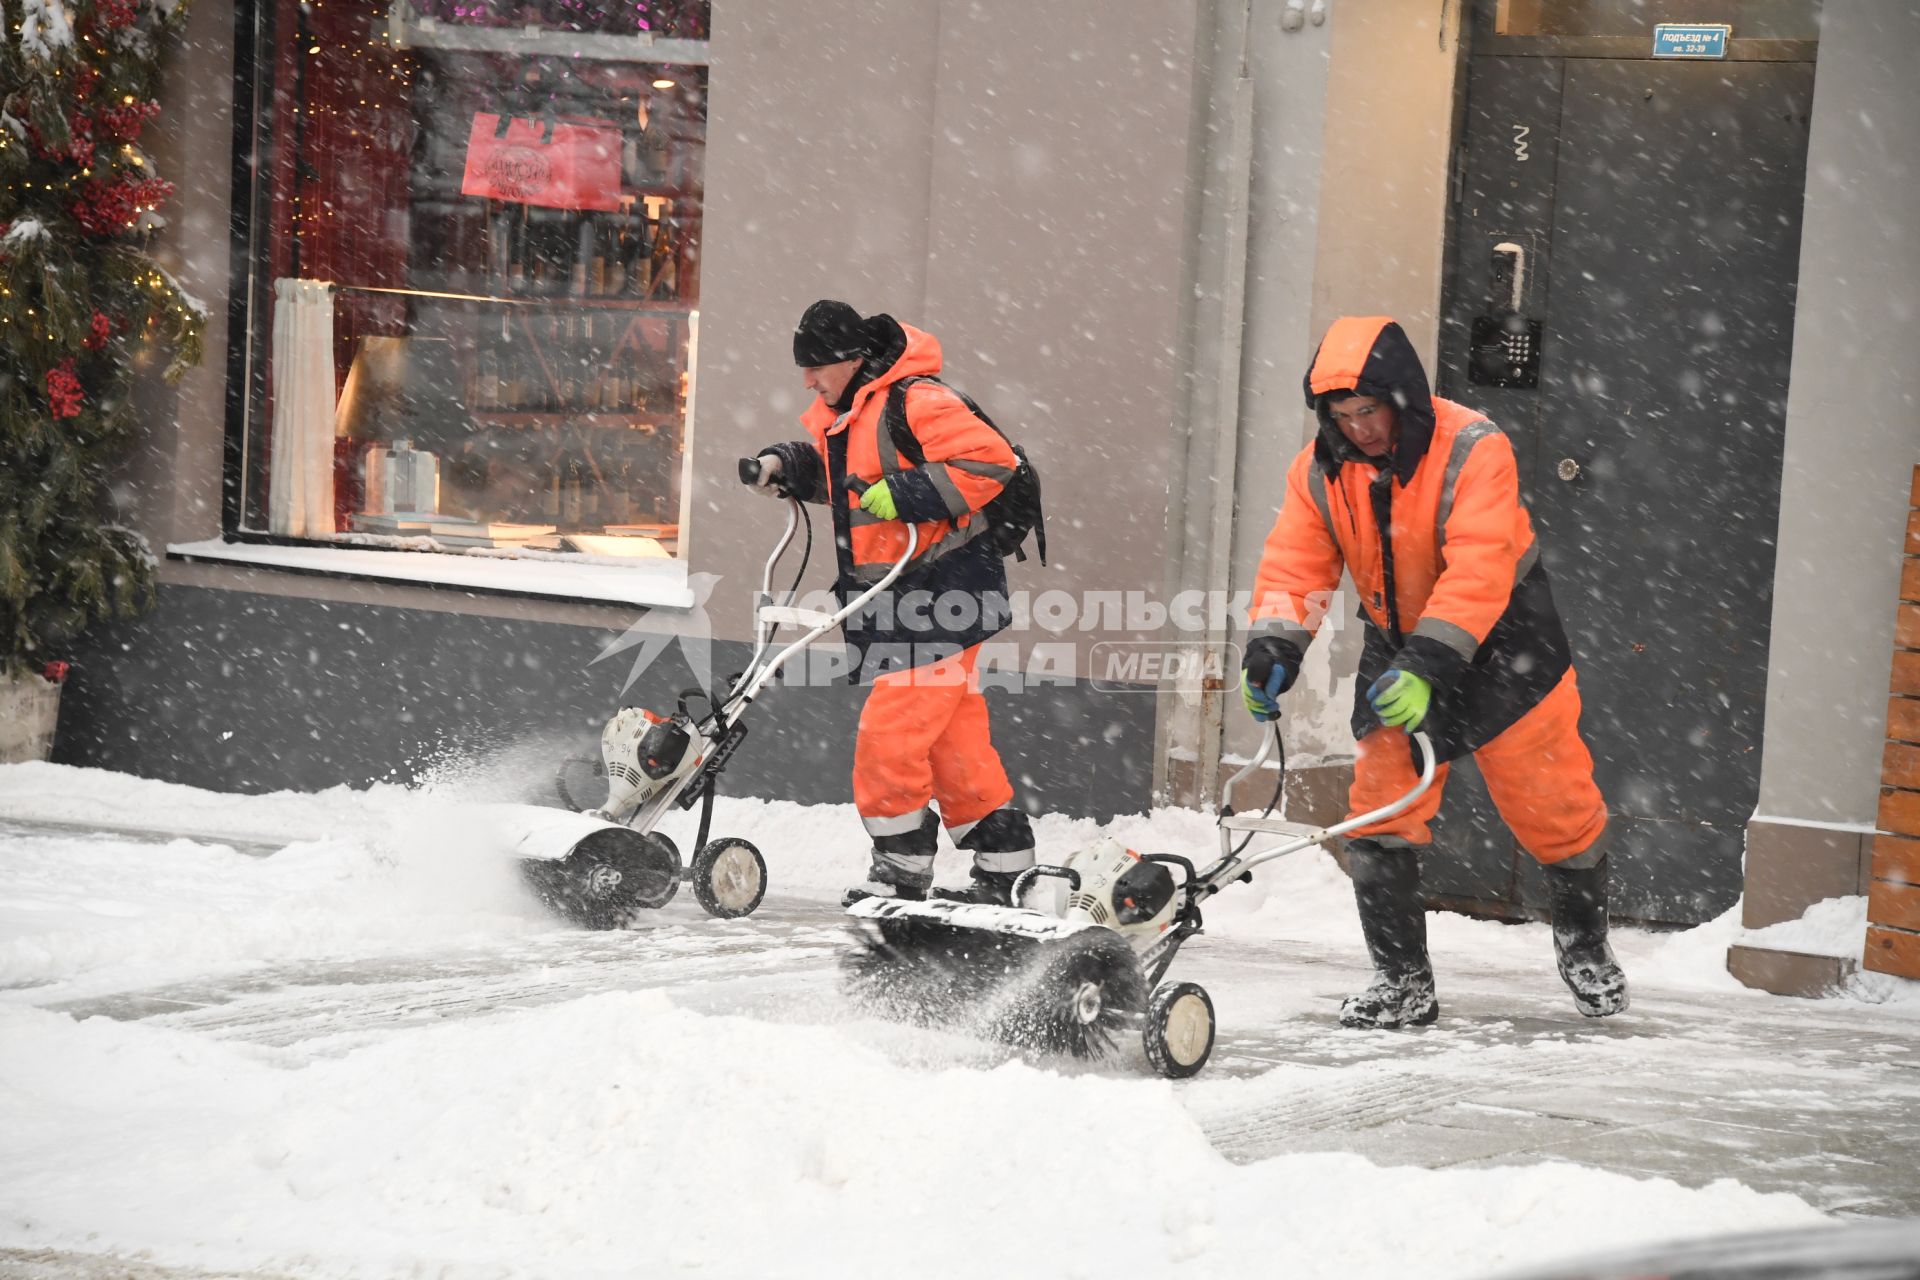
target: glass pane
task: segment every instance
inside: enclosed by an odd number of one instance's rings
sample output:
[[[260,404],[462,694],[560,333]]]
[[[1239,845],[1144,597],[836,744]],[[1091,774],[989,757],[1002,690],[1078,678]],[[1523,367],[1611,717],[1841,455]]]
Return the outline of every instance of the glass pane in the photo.
[[[263,531],[418,549],[555,552],[652,558],[676,553],[697,331],[707,76],[703,63],[643,63],[595,56],[638,28],[656,33],[669,53],[703,57],[706,4],[423,4],[392,27],[370,6],[309,6],[276,0],[260,52],[275,68],[269,109],[260,129],[268,229],[256,269],[272,279],[331,280],[331,344],[315,319],[274,305],[254,336],[254,368],[266,363],[249,412],[246,525]]]
[[[1706,23],[1730,25],[1733,38],[1817,40],[1820,0],[1495,0],[1495,34],[1522,36],[1651,36],[1657,23]]]

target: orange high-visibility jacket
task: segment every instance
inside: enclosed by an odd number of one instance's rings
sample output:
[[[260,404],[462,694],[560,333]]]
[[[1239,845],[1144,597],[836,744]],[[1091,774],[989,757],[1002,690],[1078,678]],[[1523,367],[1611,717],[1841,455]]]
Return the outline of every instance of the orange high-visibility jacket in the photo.
[[[781,459],[788,487],[797,497],[833,506],[840,591],[845,598],[883,576],[906,548],[909,522],[919,536],[914,559],[889,593],[846,624],[848,643],[863,654],[864,675],[927,664],[982,642],[1005,627],[1010,616],[1004,563],[984,534],[988,521],[980,512],[1012,477],[1017,461],[1009,443],[944,384],[919,380],[906,386],[904,407],[907,425],[925,461],[919,466],[902,454],[883,422],[890,388],[903,380],[935,377],[942,368],[941,345],[933,335],[878,314],[867,321],[877,336],[878,353],[868,359],[844,414],[817,397],[800,418],[812,439],[769,446]],[[869,484],[887,480],[899,518],[888,522],[863,510],[849,478]]]
[[[848,507],[854,578],[868,582],[883,576],[907,546],[905,521],[915,522],[919,538],[913,566],[936,560],[984,531],[985,522],[976,515],[1010,479],[1017,461],[1008,443],[943,384],[920,382],[906,391],[906,419],[924,454],[925,466],[917,467],[900,455],[881,424],[889,387],[902,379],[937,376],[942,366],[940,343],[933,335],[904,324],[905,349],[884,371],[857,389],[847,414],[838,415],[818,396],[800,418],[824,460],[833,435],[846,432],[846,475],[870,484],[887,478],[901,520],[884,521],[860,509],[859,497],[846,489],[825,499]]]
[[[1345,568],[1358,588],[1366,632],[1354,717],[1356,737],[1377,727],[1364,691],[1389,666],[1417,672],[1434,683],[1435,699],[1428,726],[1445,759],[1472,750],[1508,727],[1549,692],[1572,663],[1527,511],[1521,501],[1514,451],[1504,434],[1475,410],[1431,395],[1418,355],[1400,327],[1386,316],[1337,320],[1323,340],[1305,381],[1306,398],[1320,415],[1321,431],[1289,468],[1286,493],[1259,567],[1250,615],[1254,635],[1276,636],[1288,657],[1289,683]],[[1329,391],[1355,391],[1395,405],[1399,434],[1384,467],[1357,450],[1330,420],[1321,397]]]

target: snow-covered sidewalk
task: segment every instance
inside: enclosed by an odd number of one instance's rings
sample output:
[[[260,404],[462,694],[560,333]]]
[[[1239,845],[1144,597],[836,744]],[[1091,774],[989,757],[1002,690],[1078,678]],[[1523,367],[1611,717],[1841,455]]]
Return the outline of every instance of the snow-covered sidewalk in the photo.
[[[546,919],[466,820],[468,801],[528,798],[545,782],[517,767],[467,772],[434,789],[236,797],[51,765],[0,767],[0,1238],[0,1270],[33,1266],[31,1250],[142,1257],[160,1266],[296,1275],[1098,1276],[1476,1276],[1616,1244],[1816,1221],[1825,1213],[1920,1213],[1920,1001],[1898,984],[1863,981],[1851,998],[1799,1003],[1746,992],[1723,973],[1731,919],[1682,934],[1621,936],[1635,1009],[1598,1025],[1578,1019],[1553,973],[1546,929],[1433,917],[1443,1021],[1416,1035],[1344,1033],[1331,1014],[1365,968],[1349,891],[1329,858],[1303,854],[1218,901],[1177,968],[1214,992],[1223,1038],[1206,1073],[1175,1087],[1120,1061],[1093,1071],[857,1016],[837,996],[838,892],[861,861],[859,828],[849,809],[724,801],[716,831],[751,838],[767,853],[775,892],[754,918],[720,923],[680,899],[624,935],[579,934]],[[1170,810],[1113,824],[1133,846],[1203,854],[1214,846],[1206,815]],[[1043,852],[1085,842],[1095,824],[1048,818],[1039,825]]]

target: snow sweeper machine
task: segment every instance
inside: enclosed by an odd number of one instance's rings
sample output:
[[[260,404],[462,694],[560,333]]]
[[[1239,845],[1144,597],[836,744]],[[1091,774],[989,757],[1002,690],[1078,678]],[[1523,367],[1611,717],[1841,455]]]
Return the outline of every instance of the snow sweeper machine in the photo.
[[[725,693],[683,689],[670,716],[635,706],[618,709],[602,730],[599,759],[580,755],[564,761],[554,781],[565,809],[500,805],[499,817],[527,884],[551,910],[591,930],[619,929],[631,924],[641,911],[664,907],[686,880],[703,909],[720,918],[739,918],[756,910],[768,886],[765,859],[750,841],[730,836],[710,840],[714,799],[720,776],[746,734],[745,715],[766,684],[795,656],[824,638],[893,584],[914,556],[918,538],[910,525],[904,553],[881,578],[832,612],[776,603],[771,588],[776,567],[804,524],[807,542],[788,599],[794,595],[812,553],[812,526],[798,501],[789,497],[789,522],[766,563],[755,612],[755,646],[745,670],[728,681]],[[701,805],[695,856],[685,867],[673,841],[656,829],[668,813]],[[589,809],[590,791],[604,784],[605,800]],[[781,630],[797,627],[801,634],[775,647]],[[742,480],[750,480],[756,460],[741,459]]]
[[[1191,1077],[1206,1065],[1217,1037],[1213,1000],[1197,982],[1164,981],[1181,947],[1203,929],[1202,905],[1231,883],[1250,881],[1254,868],[1396,815],[1414,803],[1434,781],[1436,759],[1426,734],[1412,734],[1423,767],[1413,789],[1385,806],[1321,829],[1273,817],[1280,791],[1261,813],[1235,813],[1229,802],[1236,784],[1264,766],[1281,741],[1275,724],[1255,757],[1224,783],[1219,813],[1220,856],[1203,869],[1181,854],[1137,853],[1109,836],[1055,864],[1035,865],[1015,880],[1011,907],[935,899],[864,898],[846,909],[853,942],[842,958],[842,981],[855,1000],[887,1017],[960,1029],[1018,1046],[1082,1058],[1103,1058],[1136,1037],[1152,1070],[1171,1078]],[[672,716],[632,707],[620,709],[603,729],[600,758],[574,757],[563,765],[556,784],[570,811],[511,805],[513,846],[527,881],[550,908],[589,929],[620,929],[672,900],[684,879],[705,911],[720,918],[741,918],[758,908],[767,887],[766,860],[752,843],[732,836],[709,840],[715,785],[746,732],[745,714],[765,685],[797,654],[821,640],[893,584],[913,557],[916,540],[910,525],[907,548],[885,575],[832,613],[775,603],[772,575],[804,523],[808,542],[790,599],[811,555],[812,529],[799,502],[789,497],[789,523],[766,563],[756,607],[755,649],[745,671],[731,679],[724,694],[684,690]],[[701,804],[697,854],[684,869],[677,849],[656,827],[669,812]],[[605,780],[605,801],[585,810],[585,790]],[[784,627],[800,627],[799,637],[775,647]],[[743,481],[758,463],[742,459]]]
[[[1413,788],[1390,804],[1325,828],[1315,828],[1272,817],[1279,795],[1260,813],[1234,814],[1229,801],[1236,783],[1264,765],[1280,740],[1276,725],[1255,757],[1224,784],[1219,814],[1220,857],[1203,869],[1181,854],[1136,853],[1111,836],[1073,854],[1060,865],[1035,865],[1016,879],[1008,907],[949,901],[866,898],[847,908],[858,945],[843,958],[843,976],[856,998],[894,1017],[959,1026],[1010,1043],[1086,1058],[1102,1058],[1136,1035],[1153,1070],[1172,1079],[1193,1076],[1208,1062],[1216,1037],[1212,998],[1197,982],[1163,982],[1183,944],[1203,930],[1202,904],[1231,883],[1250,881],[1253,868],[1391,817],[1413,804],[1432,784],[1436,763],[1428,737],[1415,733],[1423,770]],[[1262,836],[1278,841],[1263,848],[1247,847]]]

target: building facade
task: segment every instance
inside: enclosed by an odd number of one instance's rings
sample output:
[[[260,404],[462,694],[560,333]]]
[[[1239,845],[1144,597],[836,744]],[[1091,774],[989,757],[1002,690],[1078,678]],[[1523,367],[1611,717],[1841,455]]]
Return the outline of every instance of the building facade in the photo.
[[[69,689],[58,758],[223,788],[307,787],[414,776],[448,753],[580,751],[619,701],[664,702],[693,678],[676,645],[635,675],[645,635],[712,634],[718,671],[745,654],[753,590],[782,513],[741,494],[733,460],[795,432],[804,401],[787,339],[807,302],[834,296],[936,333],[949,373],[1027,446],[1044,474],[1051,566],[1013,566],[1028,604],[994,700],[996,737],[1031,808],[1097,816],[1204,798],[1258,740],[1230,695],[1238,657],[1218,606],[1248,589],[1288,463],[1313,430],[1298,382],[1319,332],[1338,314],[1393,314],[1415,339],[1441,393],[1486,409],[1512,437],[1581,671],[1588,726],[1618,831],[1616,912],[1646,922],[1695,923],[1747,896],[1750,925],[1869,883],[1911,468],[1920,457],[1920,386],[1895,350],[1920,305],[1920,249],[1910,228],[1920,150],[1920,5],[1738,0],[1640,4],[1453,0],[1255,0],[1203,3],[672,4],[585,19],[565,6],[316,5],[200,0],[169,84],[170,136],[155,158],[183,179],[165,251],[212,315],[207,363],[150,408],[147,447],[128,464],[133,515],[165,559],[158,609],[92,638]],[[842,800],[858,694],[828,683],[770,694],[731,775],[742,789],[807,801]],[[1494,914],[1537,914],[1544,890],[1463,769],[1428,879],[1439,902]],[[1296,815],[1339,805],[1359,629],[1336,625],[1288,702],[1289,792]],[[1661,22],[1690,24],[1708,44],[1659,44]]]

